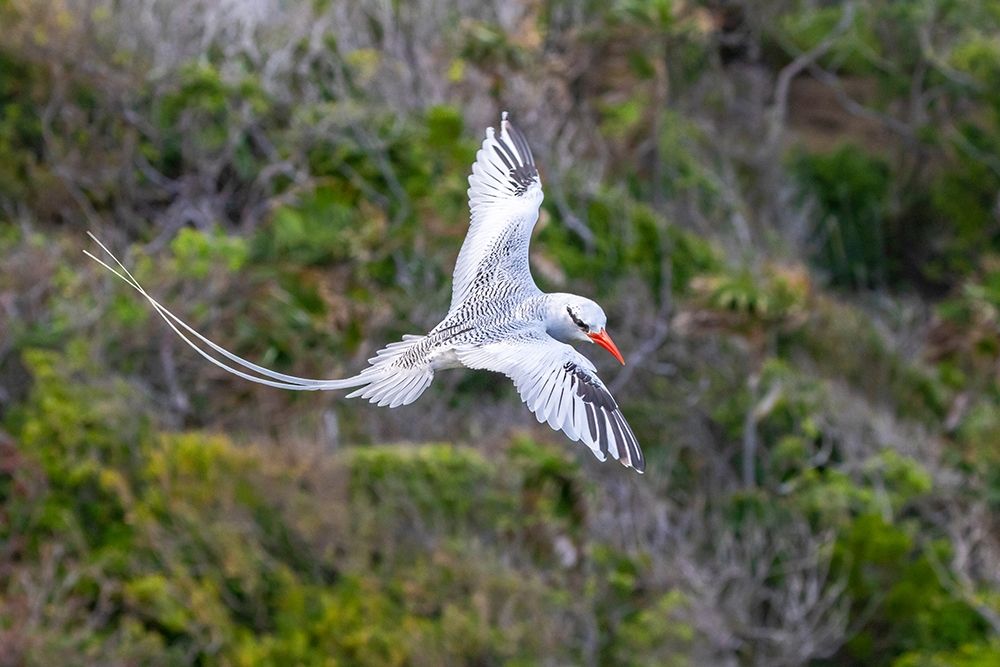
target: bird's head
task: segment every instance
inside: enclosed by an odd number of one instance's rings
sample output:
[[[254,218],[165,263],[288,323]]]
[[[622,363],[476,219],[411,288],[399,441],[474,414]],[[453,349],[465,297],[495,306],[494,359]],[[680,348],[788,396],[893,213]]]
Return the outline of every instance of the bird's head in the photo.
[[[585,341],[597,344],[609,351],[624,366],[624,359],[613,341],[606,331],[607,317],[602,308],[592,300],[569,294],[555,294],[551,300],[547,320],[547,332],[554,338],[562,342]]]

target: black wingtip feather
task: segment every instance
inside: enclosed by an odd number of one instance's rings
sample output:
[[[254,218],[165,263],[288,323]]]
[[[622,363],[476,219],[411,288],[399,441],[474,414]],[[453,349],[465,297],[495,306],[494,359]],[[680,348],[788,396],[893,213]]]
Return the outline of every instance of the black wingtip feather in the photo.
[[[584,403],[591,437],[598,444],[601,451],[607,455],[609,448],[609,435],[615,438],[618,448],[618,460],[627,467],[631,467],[641,474],[645,468],[645,461],[634,433],[622,414],[615,400],[603,385],[595,382],[591,375],[572,362],[566,362],[562,368],[571,378],[570,386]]]
[[[602,414],[600,415],[598,421],[599,435],[598,440],[600,452],[606,456],[609,451],[607,421]]]
[[[504,111],[501,114],[501,133],[506,133],[510,138],[518,155],[520,164],[530,167],[534,167],[535,163],[533,157],[528,141],[524,134],[510,121],[508,112]]]

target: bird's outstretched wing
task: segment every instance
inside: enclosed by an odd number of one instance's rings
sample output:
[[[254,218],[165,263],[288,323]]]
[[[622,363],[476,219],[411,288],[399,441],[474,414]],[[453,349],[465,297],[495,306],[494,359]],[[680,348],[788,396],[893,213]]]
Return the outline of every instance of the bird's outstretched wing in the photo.
[[[453,277],[453,292],[450,312],[454,311],[472,298],[495,298],[499,295],[521,293],[525,290],[537,291],[528,265],[528,247],[543,196],[538,172],[525,136],[512,125],[505,111],[502,115],[499,134],[490,128],[473,164],[468,191],[471,213],[470,228],[459,255]]]
[[[598,376],[592,363],[572,347],[554,340],[542,330],[527,330],[520,335],[498,342],[459,352],[459,358],[467,367],[500,372],[512,379],[522,399],[540,422],[546,422],[554,429],[563,431],[571,440],[579,440],[588,446],[599,460],[606,460],[607,454],[639,472],[644,472],[645,461],[637,440],[615,400]]]

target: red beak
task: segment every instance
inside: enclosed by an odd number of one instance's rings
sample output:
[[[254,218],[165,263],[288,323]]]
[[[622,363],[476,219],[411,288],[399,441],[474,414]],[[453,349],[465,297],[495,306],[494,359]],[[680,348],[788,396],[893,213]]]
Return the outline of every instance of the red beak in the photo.
[[[624,366],[625,361],[617,347],[606,331],[602,329],[598,334],[588,333],[588,337],[594,342],[607,350]]]

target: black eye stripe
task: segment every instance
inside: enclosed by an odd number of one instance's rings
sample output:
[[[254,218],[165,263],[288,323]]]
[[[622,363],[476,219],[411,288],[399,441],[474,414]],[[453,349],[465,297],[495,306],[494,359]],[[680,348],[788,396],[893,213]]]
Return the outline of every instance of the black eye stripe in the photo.
[[[567,306],[567,311],[570,317],[576,325],[582,329],[587,329],[589,328],[586,324],[576,317],[571,308]]]

